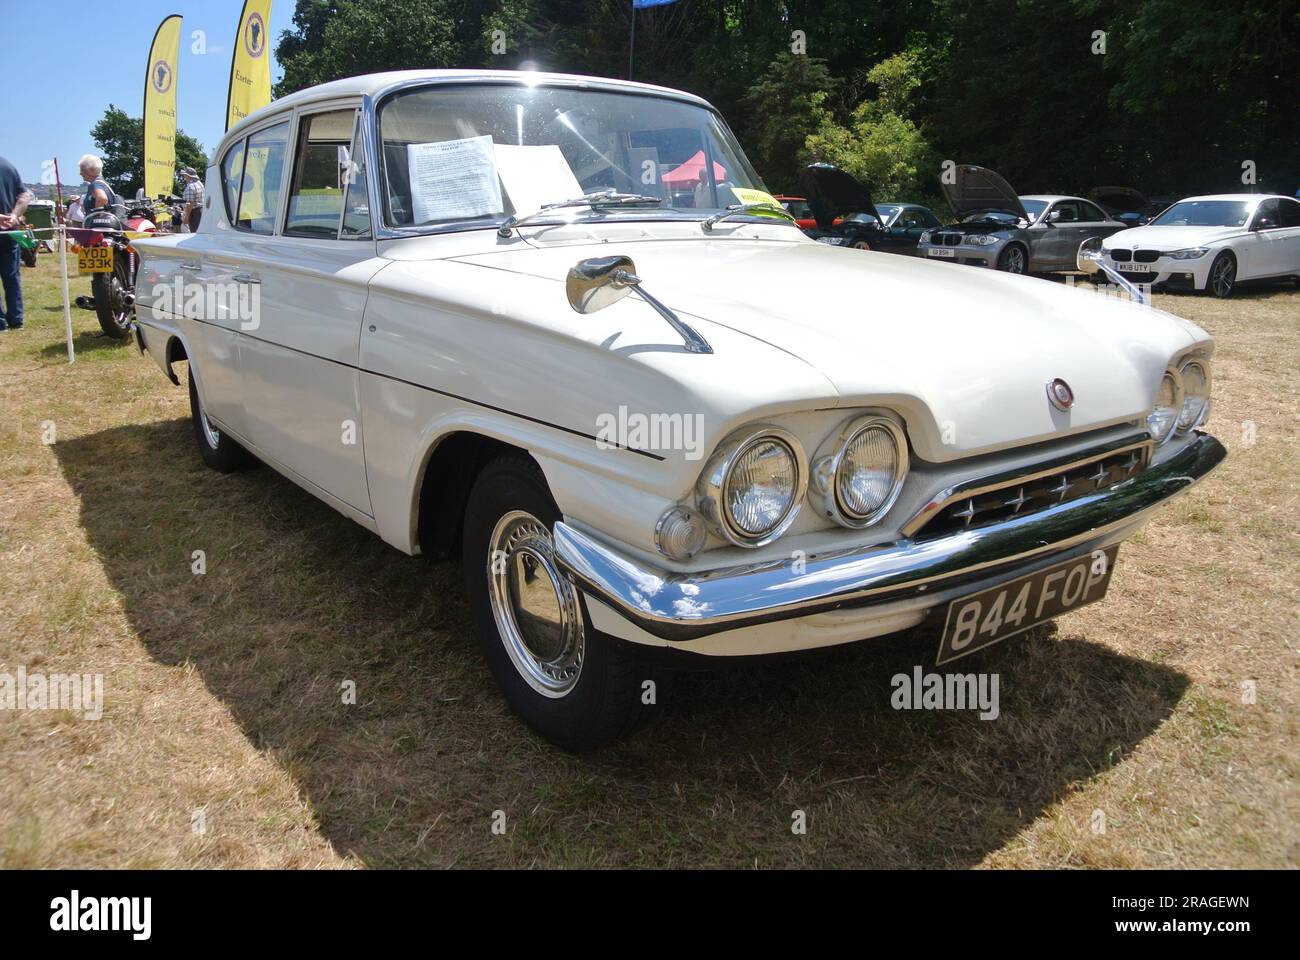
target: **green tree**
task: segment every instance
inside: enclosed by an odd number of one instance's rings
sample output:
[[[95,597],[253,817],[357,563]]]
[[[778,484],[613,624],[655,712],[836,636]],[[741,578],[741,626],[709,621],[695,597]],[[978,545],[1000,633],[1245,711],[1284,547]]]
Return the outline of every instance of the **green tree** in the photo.
[[[886,59],[868,71],[867,80],[877,88],[877,97],[862,102],[853,110],[850,122],[844,126],[831,119],[824,120],[818,130],[807,138],[805,152],[810,159],[832,163],[864,182],[878,201],[910,200],[931,193],[927,179],[938,170],[934,152],[919,126],[908,115],[913,95],[922,85],[915,54],[903,53]]]
[[[89,132],[102,158],[104,178],[119,196],[132,197],[143,185],[143,152],[144,136],[143,119],[129,117],[125,111],[110,104],[104,115]],[[203,146],[196,140],[179,129],[176,133],[176,169],[189,166],[201,171],[207,167],[207,158]]]
[[[743,99],[748,118],[750,158],[770,186],[779,192],[794,191],[805,144],[810,134],[833,122],[827,102],[835,85],[824,61],[810,56],[782,53],[773,60],[764,77],[750,89]]]
[[[277,97],[306,87],[344,77],[388,70],[457,67],[461,48],[456,39],[458,16],[465,4],[449,0],[297,0],[292,29],[282,34],[276,48],[276,56],[285,73],[273,90]]]

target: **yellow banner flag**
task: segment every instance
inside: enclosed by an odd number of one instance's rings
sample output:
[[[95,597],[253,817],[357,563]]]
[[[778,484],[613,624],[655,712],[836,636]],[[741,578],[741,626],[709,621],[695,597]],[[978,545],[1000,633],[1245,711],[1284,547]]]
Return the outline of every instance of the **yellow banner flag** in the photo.
[[[178,14],[166,17],[159,26],[150,49],[144,93],[143,120],[144,144],[144,189],[149,197],[173,194],[177,153],[175,149],[177,69],[182,18]]]
[[[234,47],[229,88],[226,127],[227,131],[253,112],[269,104],[271,100],[271,89],[269,55],[269,24],[272,0],[245,0]]]

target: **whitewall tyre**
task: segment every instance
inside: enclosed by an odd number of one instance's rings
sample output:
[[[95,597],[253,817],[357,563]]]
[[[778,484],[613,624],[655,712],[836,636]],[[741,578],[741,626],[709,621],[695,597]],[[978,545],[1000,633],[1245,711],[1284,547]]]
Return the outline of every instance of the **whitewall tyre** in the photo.
[[[575,586],[561,574],[553,555],[551,529],[560,516],[536,462],[522,453],[507,453],[488,464],[476,480],[466,508],[462,540],[463,571],[476,637],[489,667],[509,706],[544,738],[562,748],[576,752],[603,746],[627,735],[646,717],[647,681],[654,683],[649,668],[633,658],[626,643],[592,630]]]

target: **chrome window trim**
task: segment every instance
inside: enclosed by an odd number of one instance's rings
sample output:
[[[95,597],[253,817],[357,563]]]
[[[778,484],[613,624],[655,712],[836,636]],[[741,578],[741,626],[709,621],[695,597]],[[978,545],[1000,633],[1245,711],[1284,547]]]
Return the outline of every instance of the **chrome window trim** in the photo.
[[[902,526],[900,532],[903,537],[912,538],[953,500],[973,498],[1003,489],[1028,483],[1055,474],[1073,470],[1124,452],[1140,451],[1142,456],[1141,470],[1148,465],[1155,446],[1155,440],[1145,430],[1142,435],[1145,439],[1137,440],[1132,436],[1120,438],[1090,450],[1082,456],[1072,455],[1034,465],[1037,469],[1026,473],[1013,469],[960,482],[944,489],[935,495]]]

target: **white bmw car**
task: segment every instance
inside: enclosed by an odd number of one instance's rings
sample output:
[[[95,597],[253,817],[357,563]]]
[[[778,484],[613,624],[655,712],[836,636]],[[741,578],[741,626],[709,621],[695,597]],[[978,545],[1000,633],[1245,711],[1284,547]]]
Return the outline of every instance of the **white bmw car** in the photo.
[[[1238,284],[1244,281],[1293,278],[1300,282],[1300,201],[1285,196],[1256,194],[1224,194],[1188,198],[1173,204],[1146,225],[1121,231],[1103,239],[1100,246],[1108,262],[1118,271],[1137,281],[1209,292],[1221,298],[1230,296]]]

